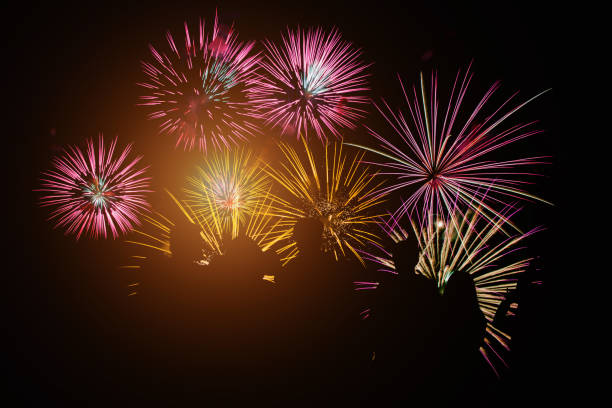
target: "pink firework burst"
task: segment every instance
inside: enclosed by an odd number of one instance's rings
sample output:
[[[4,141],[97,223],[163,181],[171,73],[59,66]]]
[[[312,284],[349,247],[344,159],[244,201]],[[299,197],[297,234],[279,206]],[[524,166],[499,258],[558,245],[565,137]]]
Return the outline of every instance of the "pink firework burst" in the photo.
[[[359,60],[361,51],[348,42],[342,40],[339,32],[335,29],[326,35],[322,29],[311,29],[302,32],[298,27],[297,31],[288,30],[287,35],[282,37],[282,46],[278,47],[268,40],[264,41],[267,57],[260,63],[266,74],[257,90],[257,102],[260,112],[268,124],[281,128],[283,134],[296,132],[298,137],[302,136],[307,137],[309,130],[315,132],[319,139],[326,140],[329,133],[341,139],[340,128],[354,128],[356,120],[362,117],[365,111],[359,107],[369,101],[363,93],[368,90],[366,69],[370,67]]]
[[[141,156],[125,164],[132,147],[128,145],[118,156],[114,157],[117,140],[117,136],[106,151],[102,134],[100,134],[97,152],[93,139],[88,140],[86,154],[74,145],[63,151],[63,155],[55,157],[52,162],[54,169],[43,173],[42,187],[36,191],[45,192],[40,201],[42,207],[55,207],[49,219],[57,219],[56,227],[66,227],[66,234],[76,234],[77,241],[84,232],[95,238],[102,236],[106,239],[109,228],[114,239],[121,233],[127,233],[135,224],[140,225],[138,217],[139,211],[148,209],[149,205],[145,199],[145,195],[148,191],[150,177],[144,177],[146,168],[137,169],[136,164],[141,160]]]
[[[183,45],[176,43],[171,33],[167,32],[166,38],[170,49],[169,54],[157,51],[152,45],[149,46],[153,57],[153,62],[142,62],[142,68],[147,77],[147,82],[138,84],[147,90],[147,94],[140,97],[140,105],[151,107],[153,111],[148,114],[149,119],[156,119],[160,121],[160,132],[176,136],[176,146],[183,145],[186,151],[197,147],[201,151],[206,152],[208,148],[219,149],[223,146],[228,147],[253,135],[258,129],[253,119],[257,116],[252,108],[253,90],[258,81],[256,71],[259,59],[258,54],[251,54],[254,42],[244,43],[238,42],[233,28],[219,24],[216,15],[212,31],[206,34],[204,22],[200,19],[198,35],[193,39],[191,35],[185,22],[185,39]]]
[[[500,213],[494,208],[503,208],[512,200],[516,199],[545,201],[525,191],[522,185],[531,184],[523,179],[536,174],[518,170],[526,167],[541,164],[544,157],[531,157],[508,160],[494,160],[492,156],[508,145],[541,132],[530,128],[535,122],[502,127],[509,118],[527,104],[547,91],[545,91],[503,112],[517,92],[487,115],[483,115],[483,108],[501,84],[495,81],[473,110],[466,115],[461,113],[462,103],[472,76],[468,68],[462,80],[458,72],[446,108],[439,111],[437,74],[432,74],[431,85],[427,87],[421,74],[420,90],[413,86],[412,99],[401,81],[402,90],[408,106],[410,116],[406,117],[402,111],[395,113],[383,99],[385,110],[375,105],[404,144],[396,145],[372,129],[367,129],[379,141],[382,151],[363,146],[355,145],[390,160],[376,164],[384,170],[378,174],[393,176],[396,182],[378,191],[381,196],[396,191],[412,190],[394,215],[400,217],[405,214],[412,215],[416,208],[423,213],[450,214],[456,203],[471,209],[478,209],[486,218],[499,217]],[[430,99],[425,95],[430,92]]]

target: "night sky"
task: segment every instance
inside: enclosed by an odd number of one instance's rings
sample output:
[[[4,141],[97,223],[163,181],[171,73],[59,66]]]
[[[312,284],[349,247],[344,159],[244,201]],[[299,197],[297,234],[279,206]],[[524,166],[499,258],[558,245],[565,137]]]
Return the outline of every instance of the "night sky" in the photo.
[[[6,55],[16,71],[3,79],[10,87],[4,99],[18,107],[8,120],[10,134],[3,136],[14,148],[4,151],[6,173],[16,184],[4,197],[14,206],[7,215],[6,237],[14,241],[7,251],[9,259],[7,293],[9,321],[9,377],[8,388],[26,407],[38,401],[71,401],[69,396],[108,391],[88,385],[113,374],[112,355],[122,344],[113,322],[121,316],[125,293],[123,272],[117,268],[124,253],[122,239],[93,240],[84,238],[77,242],[47,221],[48,209],[38,207],[37,180],[63,145],[78,144],[102,131],[107,139],[118,134],[122,145],[133,140],[135,152],[144,155],[143,164],[150,164],[154,189],[179,188],[198,155],[174,148],[173,137],[158,136],[157,123],[145,119],[146,110],[135,105],[142,90],[136,84],[144,79],[139,62],[149,58],[148,43],[165,48],[165,32],[169,29],[180,39],[184,20],[194,29],[200,16],[210,22],[217,7],[221,21],[235,24],[240,40],[278,40],[286,27],[338,27],[344,38],[363,49],[363,60],[371,63],[372,99],[386,98],[394,108],[403,105],[397,74],[407,83],[415,83],[420,72],[438,71],[441,81],[450,87],[457,71],[471,64],[474,75],[470,102],[483,93],[496,79],[503,82],[497,102],[518,90],[521,101],[551,87],[552,91],[527,106],[519,115],[522,122],[537,120],[542,133],[504,151],[510,158],[531,155],[551,156],[548,165],[539,167],[541,175],[528,190],[556,204],[552,207],[541,203],[526,203],[518,221],[529,227],[542,225],[547,229],[530,239],[525,253],[538,258],[526,279],[545,282],[528,293],[514,338],[511,368],[500,381],[490,381],[485,385],[493,406],[531,406],[549,401],[551,388],[544,379],[558,376],[555,342],[561,333],[555,289],[567,272],[558,257],[562,236],[559,220],[566,199],[560,194],[563,133],[560,124],[560,107],[563,93],[558,66],[561,46],[556,8],[542,5],[485,3],[477,5],[423,1],[395,5],[377,1],[368,3],[288,2],[273,5],[267,2],[171,2],[167,3],[70,5],[25,3],[11,13],[13,22],[4,38],[9,47]],[[375,141],[361,128],[346,136],[351,141],[376,146]],[[382,130],[387,129],[373,108],[364,123]]]

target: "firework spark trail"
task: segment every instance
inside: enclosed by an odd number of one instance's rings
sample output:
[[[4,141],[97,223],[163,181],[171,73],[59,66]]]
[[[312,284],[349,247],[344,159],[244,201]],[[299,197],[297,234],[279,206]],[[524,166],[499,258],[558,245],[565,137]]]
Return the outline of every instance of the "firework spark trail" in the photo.
[[[232,226],[225,222],[214,204],[214,197],[204,193],[203,198],[210,205],[212,215],[204,217],[200,212],[196,211],[185,201],[177,199],[173,194],[166,190],[174,203],[188,222],[198,226],[203,243],[203,250],[204,258],[208,260],[214,255],[222,254],[222,240],[232,232]],[[252,210],[246,217],[243,235],[251,239],[264,251],[271,249],[280,239],[280,234],[275,230],[279,222],[274,215],[274,201],[269,193],[259,195],[252,205]],[[144,218],[147,224],[153,227],[149,233],[143,230],[133,229],[134,233],[138,236],[149,238],[138,241],[128,240],[127,243],[150,248],[161,253],[171,254],[169,240],[171,231],[176,224],[162,214],[156,213],[156,217],[148,216]]]
[[[129,257],[128,263],[119,267],[130,272],[130,279],[134,280],[128,286],[129,293],[128,296],[134,296],[139,294],[139,289],[142,282],[142,278],[146,278],[146,274],[142,275],[143,265],[145,272],[147,269],[146,264],[149,262],[157,262],[159,256],[172,256],[171,243],[172,230],[177,226],[171,219],[158,212],[152,211],[150,215],[143,216],[143,222],[141,228],[134,228],[125,243],[129,245],[132,253]],[[211,242],[202,225],[198,225],[200,228],[200,232],[202,255],[200,260],[193,260],[201,265],[207,265],[214,253],[214,242]],[[179,205],[181,212],[185,217],[187,221],[193,224],[197,224],[197,220],[190,213],[189,208],[182,207],[178,201],[170,192],[166,190],[175,203]]]
[[[260,55],[252,53],[254,42],[239,43],[233,28],[226,32],[222,31],[216,15],[211,33],[205,32],[204,21],[199,21],[199,34],[195,39],[190,35],[187,23],[185,23],[185,40],[184,47],[178,46],[170,32],[166,36],[171,52],[166,54],[149,45],[154,62],[142,62],[142,68],[147,77],[147,82],[137,84],[147,89],[147,94],[140,97],[140,105],[152,107],[152,112],[148,114],[149,119],[161,120],[159,132],[176,136],[176,146],[183,145],[186,150],[191,150],[195,147],[204,152],[209,148],[218,149],[231,146],[247,139],[259,131],[253,119],[258,116],[252,106],[254,88],[259,82],[256,70]]]
[[[172,254],[170,242],[172,230],[176,227],[176,222],[158,212],[153,212],[149,215],[142,216],[144,222],[141,228],[133,228],[131,232],[131,237],[124,242],[139,248],[145,248],[146,252],[141,252],[131,257],[139,260],[143,260],[149,258],[153,255],[164,255],[171,256]],[[208,264],[213,255],[221,253],[221,243],[211,225],[205,221],[200,220],[189,206],[179,201],[173,194],[166,190],[167,193],[179,210],[181,217],[186,217],[183,221],[196,225],[200,231],[199,235],[202,240],[202,257],[199,261],[204,264]],[[126,268],[139,268],[139,265],[129,265],[121,267]]]
[[[113,238],[128,231],[135,225],[139,225],[139,214],[150,207],[145,198],[148,192],[150,177],[143,177],[147,168],[137,169],[136,164],[141,160],[142,155],[124,165],[132,147],[130,143],[116,158],[114,156],[118,138],[114,139],[106,151],[103,137],[100,133],[97,152],[92,138],[87,141],[86,154],[74,145],[63,151],[63,155],[55,157],[52,162],[54,169],[43,173],[41,180],[42,188],[35,190],[43,192],[40,201],[42,207],[55,207],[48,220],[57,219],[56,227],[66,227],[66,234],[76,234],[77,241],[84,232],[95,238],[102,237],[106,238],[109,228]]]
[[[143,216],[143,228],[133,228],[131,237],[125,242],[134,248],[134,253],[127,264],[121,266],[121,268],[131,270],[139,270],[147,259],[153,259],[157,256],[163,255],[172,256],[170,243],[171,233],[176,225],[172,220],[160,213]],[[223,241],[231,231],[231,225],[223,221],[223,216],[219,214],[217,207],[214,203],[214,198],[208,194],[204,194],[202,198],[209,204],[211,213],[205,217],[184,201],[177,199],[173,194],[165,190],[187,221],[197,226],[200,232],[202,251],[202,258],[195,261],[201,265],[208,265],[216,256],[223,254]],[[252,239],[263,252],[276,249],[276,245],[284,236],[278,229],[279,220],[273,215],[274,201],[266,194],[258,196],[252,205],[252,212],[245,216],[244,236]],[[131,291],[130,296],[138,293],[136,288],[141,282],[135,282],[129,285]],[[264,279],[273,281],[273,276],[264,276]]]
[[[500,130],[501,125],[524,106],[546,92],[541,93],[515,106],[505,113],[501,112],[517,94],[513,95],[493,112],[476,123],[488,101],[499,87],[499,82],[494,83],[467,118],[463,125],[458,123],[462,103],[473,75],[468,67],[462,80],[458,72],[445,112],[439,112],[437,75],[432,73],[429,104],[426,97],[427,91],[422,73],[420,79],[420,91],[413,87],[412,101],[400,78],[403,95],[407,103],[412,121],[400,111],[395,113],[383,99],[384,109],[374,104],[404,144],[396,145],[372,129],[367,129],[380,143],[382,150],[346,143],[374,153],[391,161],[376,164],[382,169],[381,175],[393,176],[396,182],[378,190],[377,195],[383,196],[394,191],[412,190],[393,216],[400,218],[404,215],[414,216],[414,211],[422,211],[420,219],[425,219],[425,213],[449,214],[454,207],[454,198],[473,209],[477,208],[487,219],[498,218],[501,213],[494,208],[506,207],[508,199],[535,200],[551,204],[523,190],[522,186],[530,183],[518,178],[538,175],[519,171],[517,168],[542,164],[544,157],[531,157],[499,161],[487,159],[494,153],[511,144],[542,132],[528,129],[534,122],[516,125]]]
[[[509,236],[501,230],[504,223],[518,211],[507,206],[493,221],[485,216],[478,207],[465,213],[454,211],[444,219],[438,218],[430,213],[426,222],[419,220],[409,220],[420,247],[420,256],[414,271],[436,282],[438,289],[442,293],[452,273],[459,271],[470,274],[473,278],[475,283],[479,306],[487,320],[486,335],[479,350],[495,373],[499,375],[494,362],[498,361],[507,366],[500,348],[509,350],[510,336],[493,325],[493,321],[498,308],[509,292],[516,289],[519,275],[525,271],[529,265],[531,257],[513,261],[508,259],[510,255],[521,249],[518,245],[541,228],[536,228],[524,233],[519,233]],[[376,252],[362,252],[364,259],[380,265],[379,271],[396,274],[391,253],[379,246]],[[407,238],[409,233],[401,227],[397,219],[391,215],[388,220],[380,223],[387,236],[397,243]],[[378,282],[355,282],[356,289],[376,289]]]
[[[268,124],[281,128],[283,133],[296,132],[298,138],[301,136],[308,137],[309,130],[314,131],[319,139],[326,140],[330,134],[341,139],[340,128],[354,128],[356,121],[364,116],[365,111],[360,106],[368,103],[368,99],[363,93],[368,90],[367,79],[369,75],[366,71],[369,66],[359,60],[362,51],[353,47],[351,43],[342,41],[339,32],[335,29],[326,35],[322,29],[311,29],[304,31],[299,28],[295,31],[287,30],[287,36],[283,35],[281,48],[268,40],[263,42],[267,53],[261,64],[265,74],[256,90],[256,98],[259,109]]]
[[[323,240],[323,249],[334,254],[335,258],[352,254],[363,264],[363,261],[357,250],[378,241],[377,234],[369,230],[375,223],[380,214],[371,214],[375,207],[385,201],[378,197],[374,197],[372,193],[381,186],[382,182],[375,184],[368,168],[361,165],[363,153],[359,153],[351,159],[345,154],[341,143],[334,143],[332,148],[327,144],[324,149],[324,170],[318,170],[314,155],[306,141],[302,139],[306,159],[304,160],[296,150],[287,144],[280,142],[279,147],[284,157],[278,169],[267,165],[266,170],[282,189],[286,199],[277,194],[274,195],[275,205],[274,212],[282,221],[278,226],[284,231],[285,245],[279,249],[284,265],[297,255],[298,250],[292,238],[293,227],[300,218],[309,217],[318,217],[324,225]]]
[[[203,166],[198,168],[198,177],[188,177],[189,188],[184,189],[186,196],[185,202],[193,209],[197,217],[205,217],[206,219],[217,216],[223,230],[231,230],[232,236],[237,237],[240,228],[246,221],[246,216],[254,213],[262,197],[268,194],[271,181],[260,165],[257,159],[252,155],[251,150],[243,149],[232,151],[227,149],[222,152],[215,152],[207,157]]]

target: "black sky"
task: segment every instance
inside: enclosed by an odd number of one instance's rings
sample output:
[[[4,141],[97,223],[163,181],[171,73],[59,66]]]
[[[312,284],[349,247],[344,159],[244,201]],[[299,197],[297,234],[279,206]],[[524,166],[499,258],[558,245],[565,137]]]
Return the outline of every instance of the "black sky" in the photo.
[[[474,83],[472,92],[479,96],[494,80],[502,80],[501,94],[508,97],[517,90],[524,99],[550,87],[552,91],[526,108],[521,115],[524,120],[540,120],[538,127],[546,131],[508,153],[552,156],[550,165],[542,168],[543,178],[530,190],[555,203],[555,207],[528,203],[523,222],[528,226],[543,225],[548,229],[530,243],[528,253],[540,257],[538,276],[545,284],[525,313],[529,313],[519,331],[513,369],[492,391],[499,404],[532,406],[551,397],[543,379],[558,376],[555,342],[561,334],[555,289],[567,272],[557,257],[561,244],[559,220],[566,200],[560,192],[560,180],[565,154],[562,148],[564,134],[560,124],[560,107],[565,93],[559,68],[561,50],[569,46],[560,35],[563,11],[558,5],[496,2],[475,3],[430,1],[394,3],[380,2],[287,2],[275,5],[268,2],[225,1],[216,3],[171,1],[163,3],[145,2],[136,5],[129,2],[97,3],[93,5],[27,2],[11,11],[5,40],[9,43],[5,61],[17,69],[3,80],[8,85],[6,97],[17,108],[7,120],[13,149],[4,152],[9,176],[15,181],[13,215],[8,216],[10,231],[15,231],[13,250],[9,245],[8,256],[16,261],[9,269],[8,309],[14,329],[8,331],[12,378],[8,386],[24,400],[61,399],[71,392],[75,378],[108,374],[103,363],[93,368],[86,363],[90,357],[110,353],[121,340],[114,337],[112,320],[122,311],[113,309],[113,299],[123,295],[116,267],[121,240],[76,242],[46,221],[47,211],[37,207],[37,194],[32,192],[58,146],[77,143],[102,131],[108,136],[118,134],[123,142],[133,141],[161,185],[186,168],[170,169],[161,162],[180,163],[181,151],[173,151],[171,141],[160,142],[154,124],[144,119],[145,112],[134,104],[140,91],[135,83],[143,79],[139,61],[148,58],[148,43],[163,46],[166,29],[179,34],[185,19],[194,27],[200,16],[210,20],[218,6],[220,19],[235,23],[241,40],[279,39],[286,26],[338,27],[345,38],[363,49],[363,59],[372,63],[372,98],[386,97],[395,107],[402,102],[396,74],[412,84],[420,73],[437,69],[448,86],[458,69],[464,69],[473,59]],[[353,140],[373,143],[364,133],[355,132]],[[373,114],[370,124],[381,124]]]

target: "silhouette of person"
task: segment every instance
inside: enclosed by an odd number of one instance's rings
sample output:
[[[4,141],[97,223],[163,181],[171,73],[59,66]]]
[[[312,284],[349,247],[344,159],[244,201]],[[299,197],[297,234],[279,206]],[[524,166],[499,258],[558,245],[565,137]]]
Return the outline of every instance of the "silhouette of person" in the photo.
[[[352,282],[345,269],[322,251],[322,242],[323,224],[317,218],[303,218],[296,223],[293,230],[293,236],[298,252],[297,256],[291,260],[278,277],[277,286],[279,293],[277,310],[279,313],[278,336],[281,340],[279,347],[281,354],[281,371],[287,374],[277,379],[288,395],[302,400],[317,401],[324,396],[329,402],[333,393],[338,394],[344,390],[342,372],[345,372],[352,348],[347,341],[354,333],[351,326],[353,321],[358,322],[358,313],[352,302],[353,291]]]
[[[137,327],[139,331],[137,338],[140,350],[140,361],[142,373],[147,373],[146,387],[155,387],[161,392],[171,392],[188,388],[195,389],[196,385],[191,376],[202,363],[201,352],[204,343],[202,339],[203,329],[202,311],[206,309],[204,303],[206,286],[204,280],[205,268],[196,262],[203,258],[202,249],[204,245],[197,226],[185,220],[176,224],[170,234],[170,256],[149,257],[148,264],[144,265],[144,275],[137,299],[138,317]]]
[[[293,230],[293,238],[298,254],[279,276],[278,283],[287,289],[296,285],[304,286],[306,284],[316,286],[316,281],[323,275],[327,269],[311,268],[318,264],[325,264],[330,261],[321,253],[323,225],[318,219],[312,218],[304,218],[295,223]]]
[[[415,268],[419,255],[419,246],[415,237],[410,236],[405,240],[392,244],[392,257],[396,274],[379,284],[374,316],[374,327],[376,334],[374,374],[378,384],[378,393],[392,399],[399,404],[424,397],[435,381],[433,376],[438,365],[438,355],[437,344],[439,337],[440,315],[440,301],[434,282],[415,272]]]
[[[273,269],[277,268],[252,239],[240,234],[234,238],[226,234],[222,243],[223,253],[214,257],[210,265],[210,286],[208,330],[207,334],[211,348],[208,369],[215,372],[214,384],[209,388],[215,388],[214,392],[248,400],[247,395],[259,395],[268,384],[268,380],[265,373],[269,371],[270,358],[268,356],[273,337],[270,333],[270,300],[273,296],[274,284],[263,279],[267,267]]]
[[[518,295],[519,291],[518,288],[511,291],[506,291],[504,298],[497,309],[493,321],[493,325],[507,333],[511,332],[517,316],[519,302]]]
[[[458,399],[470,395],[473,390],[472,380],[480,361],[478,350],[482,343],[486,328],[486,319],[479,307],[476,288],[472,277],[467,273],[460,271],[456,271],[450,277],[444,289],[444,329],[447,342],[445,349],[446,355],[443,375],[453,381],[448,381],[447,394],[449,398]]]

